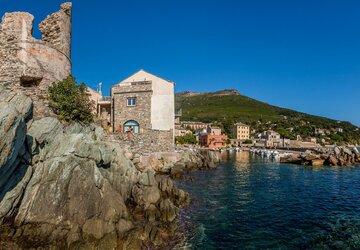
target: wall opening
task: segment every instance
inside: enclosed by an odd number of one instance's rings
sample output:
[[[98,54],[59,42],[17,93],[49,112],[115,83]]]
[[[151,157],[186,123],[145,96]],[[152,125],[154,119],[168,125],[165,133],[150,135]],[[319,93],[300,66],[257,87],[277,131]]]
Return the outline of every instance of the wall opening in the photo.
[[[23,76],[20,79],[20,85],[24,87],[31,87],[38,86],[40,83],[42,79],[42,78],[37,77]]]
[[[130,131],[133,133],[138,134],[139,132],[140,127],[138,122],[137,122],[133,120],[128,120],[130,121],[125,122],[123,127],[124,129],[124,133],[126,133]]]

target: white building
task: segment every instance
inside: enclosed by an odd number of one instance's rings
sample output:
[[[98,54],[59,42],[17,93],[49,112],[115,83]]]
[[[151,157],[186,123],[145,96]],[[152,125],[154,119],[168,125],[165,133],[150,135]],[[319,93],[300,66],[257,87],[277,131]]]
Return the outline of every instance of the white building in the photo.
[[[339,133],[343,133],[343,128],[339,128],[341,127],[337,128],[336,127],[336,132]]]
[[[325,135],[325,133],[323,129],[315,128],[315,135]]]

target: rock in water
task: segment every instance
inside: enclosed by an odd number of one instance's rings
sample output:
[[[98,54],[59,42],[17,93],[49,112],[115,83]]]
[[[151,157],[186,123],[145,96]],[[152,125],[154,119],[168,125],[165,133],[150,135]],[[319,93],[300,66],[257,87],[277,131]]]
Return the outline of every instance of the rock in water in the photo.
[[[335,155],[340,155],[341,151],[339,147],[335,147],[334,149]]]
[[[327,161],[329,165],[334,166],[336,166],[338,164],[338,160],[335,156],[331,155],[330,155]]]
[[[359,154],[359,152],[357,148],[355,147],[353,147],[353,151],[355,154]]]
[[[348,155],[352,155],[352,151],[351,150],[347,148],[344,148],[342,149],[344,153]]]
[[[311,165],[315,167],[322,166],[324,165],[325,160],[318,159],[315,159],[311,160]]]

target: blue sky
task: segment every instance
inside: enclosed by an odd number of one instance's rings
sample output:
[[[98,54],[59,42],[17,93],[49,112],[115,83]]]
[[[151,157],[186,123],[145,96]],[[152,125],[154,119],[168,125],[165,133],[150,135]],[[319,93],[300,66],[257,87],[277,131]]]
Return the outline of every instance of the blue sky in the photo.
[[[73,36],[72,51],[73,73],[77,79],[93,87],[99,82],[103,82],[103,90],[108,95],[110,86],[141,68],[176,82],[176,91],[213,91],[228,88],[236,88],[243,94],[274,105],[341,120],[349,120],[360,127],[360,1],[356,0],[211,0],[131,0],[110,1],[76,0],[73,7]],[[63,1],[53,0],[0,0],[0,14],[9,11],[27,11],[35,15],[34,37],[41,38],[36,26],[46,15],[58,10]]]

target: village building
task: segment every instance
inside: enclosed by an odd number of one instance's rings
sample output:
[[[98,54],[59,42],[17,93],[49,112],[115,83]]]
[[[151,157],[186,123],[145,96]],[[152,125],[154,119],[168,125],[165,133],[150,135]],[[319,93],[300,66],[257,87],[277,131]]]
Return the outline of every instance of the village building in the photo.
[[[257,140],[256,144],[257,146],[262,145],[265,147],[277,148],[280,147],[287,147],[287,144],[288,146],[290,140],[286,139],[281,139],[281,138],[280,134],[272,130],[267,130],[257,136],[262,139],[258,140]]]
[[[232,130],[232,136],[234,139],[241,140],[245,140],[250,139],[250,126],[242,123],[237,123],[233,125]]]
[[[175,111],[175,127],[179,127],[181,126],[181,122],[180,120],[182,116],[182,109],[178,109],[176,110]]]
[[[194,133],[195,135],[199,135],[203,133],[207,133],[207,128],[198,128],[200,129],[196,129]]]
[[[168,151],[174,148],[174,134],[175,118],[174,95],[174,82],[167,80],[142,70],[140,70],[122,81],[114,85],[111,89],[111,122],[113,131],[117,133],[122,140],[127,140],[136,141],[138,145],[142,145],[144,150],[159,151]]]
[[[180,122],[181,126],[181,127],[185,128],[189,128],[193,130],[206,128],[211,124],[207,123],[192,121],[182,121]]]
[[[318,140],[314,137],[307,137],[306,139],[305,137],[305,142],[314,143],[318,142],[316,141]]]
[[[208,134],[215,135],[221,135],[222,133],[222,129],[220,127],[208,125],[206,130]]]
[[[88,94],[89,98],[94,105],[92,107],[92,112],[94,115],[98,115],[99,113],[98,106],[97,108],[98,102],[98,101],[101,97],[102,96],[101,93],[98,92],[87,86],[86,89],[86,93]]]
[[[196,140],[199,144],[200,141],[200,137],[202,134],[206,134],[207,132],[207,128],[198,128],[200,129],[196,129],[194,133]]]
[[[325,135],[325,131],[323,129],[315,128],[315,135]]]
[[[111,113],[111,97],[105,96],[102,95],[102,91],[96,91],[89,87],[87,87],[87,95],[88,93],[90,99],[93,103],[92,113],[95,115],[100,122],[102,127],[107,131],[112,132],[110,115]]]
[[[336,127],[336,133],[343,133],[343,128],[338,127],[337,129]]]
[[[227,139],[228,139],[226,135],[218,135],[205,133],[200,135],[199,142],[201,146],[212,149],[215,148],[222,148],[226,146],[227,144]]]
[[[221,148],[226,146],[227,144],[228,137],[227,136],[222,134],[222,132],[221,128],[214,126],[212,126],[208,125],[206,129],[203,129],[203,132],[200,133],[199,138],[199,144],[204,147],[209,148]]]
[[[180,129],[175,129],[175,136],[183,136],[188,134],[192,134],[194,133],[190,130],[179,128]]]
[[[111,119],[110,120],[111,111],[111,97],[105,96],[100,96],[97,100],[96,105],[97,113],[101,120],[106,120],[110,125]]]
[[[280,140],[281,138],[280,134],[272,130],[268,130],[263,133],[263,137],[268,140],[274,140],[272,141]]]

